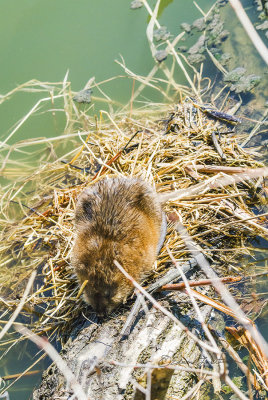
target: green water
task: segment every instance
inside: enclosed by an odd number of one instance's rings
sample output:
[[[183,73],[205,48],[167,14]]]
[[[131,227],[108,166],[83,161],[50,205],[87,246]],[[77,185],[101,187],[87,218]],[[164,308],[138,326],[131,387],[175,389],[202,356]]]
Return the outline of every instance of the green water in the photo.
[[[45,82],[61,82],[68,70],[72,90],[80,91],[93,75],[98,83],[117,75],[125,75],[121,67],[113,61],[123,56],[127,67],[137,74],[146,76],[156,63],[152,58],[145,31],[149,20],[145,8],[134,10],[129,9],[130,1],[122,0],[100,0],[96,1],[90,0],[22,0],[0,1],[0,52],[1,56],[0,71],[0,94],[4,95],[18,85],[33,79]],[[0,106],[0,141],[4,140],[11,131],[11,127],[18,121],[43,97],[49,93],[33,93],[21,92],[16,94]],[[50,114],[35,114],[7,141],[9,145],[23,139],[39,137],[53,137],[60,134],[65,124],[65,115],[59,112],[56,116],[56,126]],[[181,32],[180,23],[191,22],[202,16],[193,3],[182,0],[162,0],[158,17],[160,23],[167,26],[171,34],[175,36]],[[5,357],[0,364],[0,376],[20,372],[36,360],[32,358],[36,351],[33,345],[28,345],[27,351],[23,352],[23,348],[15,349],[10,352],[9,358]],[[103,86],[105,93],[113,99],[123,104],[130,99],[133,81],[128,78],[120,78]],[[11,400],[25,400],[31,397],[32,388],[40,382],[40,373],[29,378],[24,378],[12,387],[9,392]],[[240,65],[239,62],[246,62],[251,73],[262,70],[263,64],[249,40],[245,37],[247,50],[235,55],[242,58],[233,67]],[[230,18],[229,22],[234,34],[233,38],[234,42],[244,33],[229,6],[225,11]],[[164,101],[163,96],[154,90],[147,93],[150,101]],[[198,4],[206,13],[214,2],[208,0],[199,0]],[[177,82],[183,85],[187,84],[184,74],[177,68],[175,73]],[[215,78],[217,72],[210,61],[205,66],[205,72]],[[224,46],[229,50],[238,48],[227,42]],[[43,369],[46,363],[42,362],[33,369]],[[60,108],[61,101],[55,101],[56,106]],[[152,9],[156,2],[150,2]],[[263,107],[261,95],[259,102]],[[247,57],[251,53],[251,60]]]
[[[38,0],[12,0],[8,2],[2,2],[0,18],[1,80],[0,93],[4,94],[18,85],[34,78],[44,82],[49,81],[55,82],[63,80],[68,69],[73,90],[81,90],[89,79],[93,76],[99,82],[117,75],[122,75],[124,71],[113,61],[122,55],[127,65],[136,73],[146,76],[154,65],[146,38],[145,31],[148,19],[148,15],[145,9],[131,10],[126,0],[116,0],[112,2],[105,0],[94,1],[82,0],[77,1],[61,0]],[[0,131],[1,138],[5,137],[8,130],[14,123],[24,116],[42,95],[36,95],[20,93],[3,105],[0,109],[1,126]],[[163,25],[167,25],[171,32],[178,33],[180,23],[185,20],[199,18],[200,12],[193,6],[188,8],[183,5],[185,1],[163,1],[160,10],[160,21]],[[10,143],[15,142],[19,139],[40,136],[54,136],[55,132],[51,118],[32,118],[12,139]],[[110,97],[123,103],[130,98],[132,83],[130,79],[120,79],[111,84],[107,84],[104,89]],[[210,2],[202,0],[199,5],[206,10]],[[181,81],[185,84],[185,78],[181,73]]]

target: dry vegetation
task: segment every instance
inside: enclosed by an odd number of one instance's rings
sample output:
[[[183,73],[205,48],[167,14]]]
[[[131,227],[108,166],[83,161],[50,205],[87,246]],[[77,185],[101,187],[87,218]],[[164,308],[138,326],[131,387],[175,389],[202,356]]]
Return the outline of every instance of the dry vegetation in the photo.
[[[227,271],[242,272],[242,268],[236,266],[239,256],[247,251],[245,242],[249,235],[267,234],[267,230],[261,223],[261,217],[256,218],[250,208],[250,204],[254,204],[263,196],[261,182],[256,185],[256,181],[209,190],[212,182],[227,174],[241,173],[249,168],[259,168],[263,166],[237,144],[237,138],[232,134],[222,134],[221,147],[227,158],[223,161],[215,149],[211,137],[212,132],[226,132],[226,125],[215,127],[215,121],[193,106],[191,101],[183,101],[170,110],[163,119],[157,120],[155,116],[141,116],[137,119],[127,117],[117,116],[113,123],[100,121],[97,127],[90,131],[89,137],[85,139],[80,135],[83,144],[76,149],[76,154],[68,166],[57,161],[42,167],[27,179],[34,188],[33,200],[24,207],[20,201],[16,200],[19,204],[10,203],[8,196],[2,208],[6,216],[9,209],[20,208],[24,215],[14,223],[8,221],[2,232],[1,243],[2,272],[1,277],[2,292],[6,299],[11,298],[8,303],[12,309],[18,302],[16,295],[21,295],[21,285],[32,270],[37,270],[39,275],[37,287],[24,306],[39,316],[38,329],[47,331],[62,328],[79,312],[82,302],[70,263],[70,252],[73,240],[73,212],[77,197],[83,189],[105,175],[139,176],[149,181],[161,195],[178,189],[182,190],[179,199],[169,201],[164,208],[171,222],[169,226],[166,242],[176,259],[187,259],[187,252],[183,241],[172,223],[179,219],[187,229],[189,234],[201,245],[206,255],[221,265],[222,272],[228,266]],[[170,259],[164,247],[158,258],[157,268],[158,274]],[[135,131],[139,131],[126,149],[122,150]],[[195,185],[201,182],[205,184],[203,189]],[[187,192],[188,187],[194,190],[193,194]],[[13,196],[14,188],[9,195]]]
[[[155,279],[163,275],[170,261],[169,248],[176,260],[183,261],[189,259],[189,252],[182,237],[176,228],[178,220],[181,222],[220,275],[238,274],[243,275],[247,273],[239,262],[241,255],[249,252],[247,245],[249,236],[267,235],[267,230],[262,223],[264,217],[256,217],[251,210],[251,205],[261,204],[264,198],[262,180],[250,180],[218,187],[217,182],[253,170],[258,174],[264,171],[261,164],[238,145],[236,136],[227,132],[226,125],[209,118],[207,114],[195,107],[192,102],[183,100],[157,116],[141,112],[130,117],[119,115],[105,122],[101,116],[97,123],[90,121],[92,127],[87,138],[78,134],[82,142],[68,158],[70,164],[63,164],[57,160],[53,163],[47,164],[11,189],[2,204],[3,215],[8,216],[16,206],[23,216],[15,222],[6,221],[1,236],[1,285],[3,317],[20,303],[20,296],[31,271],[38,270],[34,288],[23,304],[23,312],[35,333],[53,336],[58,333],[58,339],[64,341],[64,332],[69,332],[85,308],[70,262],[70,255],[73,239],[73,213],[77,197],[84,188],[106,175],[139,176],[153,184],[160,195],[170,194],[177,190],[177,199],[167,201],[164,207],[170,222],[165,244],[157,260]],[[15,204],[8,201],[21,186],[28,183],[34,188],[33,199],[25,208],[18,196]],[[213,144],[211,136],[214,131],[222,132],[220,143],[225,159],[220,156]],[[125,146],[134,133],[136,134],[126,149]]]
[[[20,307],[29,327],[37,334],[60,340],[62,345],[85,307],[70,262],[70,253],[74,237],[73,216],[76,199],[82,190],[107,175],[139,176],[151,183],[163,199],[163,206],[169,221],[167,237],[155,266],[155,272],[151,279],[156,280],[165,274],[170,265],[170,260],[184,262],[201,250],[219,276],[234,275],[244,276],[249,273],[239,262],[242,255],[249,254],[248,238],[259,236],[267,238],[268,231],[265,225],[265,213],[262,208],[266,201],[263,177],[267,175],[267,169],[248,151],[241,147],[235,131],[236,125],[231,126],[221,119],[213,118],[198,105],[202,103],[201,92],[204,85],[200,73],[196,73],[192,82],[187,74],[191,91],[174,83],[171,72],[165,66],[162,70],[167,78],[159,80],[153,77],[159,66],[146,78],[134,75],[121,63],[128,75],[141,84],[133,93],[129,104],[119,111],[113,112],[114,103],[106,96],[101,98],[110,106],[109,112],[103,111],[95,119],[89,116],[90,107],[78,106],[73,102],[73,96],[67,76],[61,84],[43,83],[32,81],[3,97],[2,102],[19,90],[48,91],[51,95],[39,101],[15,127],[7,140],[1,143],[2,170],[9,179],[16,176],[17,180],[2,186],[1,201],[2,229],[0,241],[1,275],[1,323],[12,312]],[[64,135],[51,139],[39,139],[19,142],[15,145],[9,145],[8,141],[22,124],[45,103],[53,102],[58,98],[63,99],[67,121]],[[257,382],[246,368],[250,383],[258,389],[267,387],[267,359],[266,348],[259,350],[263,342],[254,336],[256,329],[253,324],[253,332],[244,332],[256,360],[255,364],[262,375]],[[139,108],[133,106],[135,99],[147,85],[165,93],[170,105],[147,103]],[[29,163],[22,169],[12,159],[13,151],[27,159],[30,146],[38,146],[34,156],[40,153],[41,165],[34,171]],[[38,271],[32,290],[28,291],[21,302],[21,296],[32,271]],[[239,105],[230,108],[226,97],[221,104],[221,109],[233,114]],[[167,47],[180,67],[181,60],[173,53],[176,40],[172,44],[167,41]],[[18,339],[10,335],[0,346],[13,345]],[[225,380],[241,398],[245,398],[233,386],[225,370]],[[90,86],[102,92],[101,85],[91,80]],[[153,51],[153,43],[150,34],[152,27],[149,23],[147,34]],[[257,206],[262,214],[257,217],[251,209]],[[160,87],[165,84],[174,91],[171,97],[169,91]],[[235,317],[241,322],[244,318],[233,309]],[[198,391],[207,378],[203,378],[194,390]],[[185,238],[181,225],[186,229],[190,239]],[[213,348],[214,342],[210,334],[206,331]],[[153,17],[150,21],[157,26],[157,20]],[[229,344],[221,342],[225,350]],[[188,95],[193,92],[194,102]],[[195,243],[194,250],[188,242]],[[194,291],[190,296],[193,302]],[[93,101],[100,100],[93,96]]]

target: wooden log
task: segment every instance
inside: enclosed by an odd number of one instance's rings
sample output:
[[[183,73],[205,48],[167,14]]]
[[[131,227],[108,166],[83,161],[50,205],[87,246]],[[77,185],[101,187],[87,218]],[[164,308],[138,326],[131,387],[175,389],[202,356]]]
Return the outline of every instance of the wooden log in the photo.
[[[153,398],[153,393],[170,398],[174,396],[181,397],[196,385],[196,379],[210,379],[214,374],[211,361],[208,354],[175,323],[167,316],[147,303],[147,307],[140,310],[127,336],[123,339],[120,333],[129,313],[129,310],[111,317],[99,324],[88,322],[86,326],[73,341],[70,337],[61,354],[83,388],[89,399],[100,400],[100,399],[133,400],[149,398]],[[189,297],[179,291],[168,295],[158,292],[155,296],[161,305],[166,307],[178,318],[200,339],[206,342],[201,324],[197,321],[195,312],[190,304]],[[33,400],[43,400],[55,398],[67,398],[73,394],[68,388],[61,372],[52,364],[44,374],[41,386],[33,393]],[[205,321],[209,318],[211,307],[203,304],[200,308]],[[174,278],[175,268],[173,273],[168,274]]]

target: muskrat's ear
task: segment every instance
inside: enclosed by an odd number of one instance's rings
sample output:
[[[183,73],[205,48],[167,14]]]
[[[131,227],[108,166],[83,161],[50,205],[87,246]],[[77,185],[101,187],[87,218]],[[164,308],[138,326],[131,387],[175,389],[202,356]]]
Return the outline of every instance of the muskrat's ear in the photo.
[[[136,207],[142,211],[149,215],[151,214],[155,207],[155,203],[156,199],[155,195],[152,189],[145,185],[141,182],[137,182],[139,183],[133,187],[133,198],[133,202],[135,206]]]
[[[76,223],[87,220],[90,221],[92,220],[93,213],[92,212],[92,201],[88,199],[85,196],[84,198],[82,197],[78,201],[75,213],[75,219]]]
[[[86,219],[91,220],[92,218],[92,202],[88,200],[84,200],[82,204],[82,206]]]
[[[149,209],[150,205],[150,198],[147,197],[144,192],[140,191],[141,192],[136,194],[134,203],[136,207],[140,209],[145,211]]]

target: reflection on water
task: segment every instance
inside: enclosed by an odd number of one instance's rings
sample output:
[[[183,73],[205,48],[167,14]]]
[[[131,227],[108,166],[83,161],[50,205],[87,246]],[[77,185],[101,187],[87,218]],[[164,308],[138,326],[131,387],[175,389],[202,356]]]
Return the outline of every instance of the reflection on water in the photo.
[[[35,345],[27,341],[23,341],[11,348],[7,356],[6,357],[5,352],[1,347],[0,364],[0,376],[5,379],[3,380],[0,386],[0,392],[6,388],[10,398],[10,400],[23,400],[30,399],[34,387],[37,387],[41,380],[42,372],[49,366],[49,362],[44,355],[40,353]],[[23,372],[32,365],[34,366],[30,370],[31,375],[27,376],[27,374],[16,383],[9,390],[9,385],[17,380],[17,375]],[[13,378],[12,375],[16,375]]]
[[[163,11],[175,0],[162,0],[160,4],[158,13],[157,18],[161,17],[163,13]]]
[[[265,339],[268,340],[268,308],[267,304],[268,300],[268,287],[267,283],[268,275],[268,240],[262,239],[264,238],[259,238],[255,247],[255,259],[253,264],[254,268],[254,274],[258,274],[260,275],[256,278],[256,282],[253,281],[251,285],[249,285],[246,296],[256,302],[260,302],[260,306],[257,307],[257,311],[255,316],[257,317],[256,322],[257,325]]]

